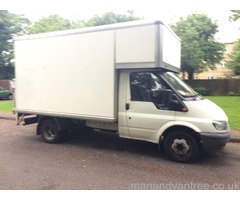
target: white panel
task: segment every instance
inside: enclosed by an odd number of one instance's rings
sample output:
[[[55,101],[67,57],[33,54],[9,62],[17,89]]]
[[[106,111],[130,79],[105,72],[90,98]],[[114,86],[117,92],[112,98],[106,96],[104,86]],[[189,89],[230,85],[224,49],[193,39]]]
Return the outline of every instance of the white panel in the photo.
[[[155,29],[155,25],[145,25],[147,26],[134,27],[116,30],[116,63],[138,63],[151,62],[155,62],[155,45],[156,43],[155,38],[156,31]]]
[[[179,69],[180,69],[181,50],[181,45],[180,41],[176,35],[166,27],[165,26],[161,26],[163,27],[162,48],[162,56],[163,62],[173,66]]]
[[[108,118],[114,118],[114,40],[114,36],[113,31],[103,31],[84,34],[67,35],[55,37],[35,39],[23,40],[16,41],[15,45],[16,59],[16,108],[19,110],[27,110],[37,112],[45,112],[67,115]]]
[[[16,82],[16,111],[35,112],[54,114],[65,116],[81,116],[97,118],[116,119],[116,101],[117,91],[114,67],[134,68],[163,67],[156,64],[166,63],[180,68],[180,43],[176,35],[159,22],[144,23],[138,22],[132,22],[115,25],[108,25],[101,27],[95,27],[70,31],[64,31],[20,37],[15,40]],[[163,35],[157,35],[159,24],[163,29]]]

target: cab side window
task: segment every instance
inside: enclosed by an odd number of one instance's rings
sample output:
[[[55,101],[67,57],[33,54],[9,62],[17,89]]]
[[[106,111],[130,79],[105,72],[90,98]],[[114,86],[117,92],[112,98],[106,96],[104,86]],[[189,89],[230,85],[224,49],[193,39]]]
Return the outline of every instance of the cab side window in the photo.
[[[136,73],[131,73],[130,77],[131,85],[131,100],[134,101],[151,101],[151,91],[149,85],[150,84],[148,79],[149,75],[148,73],[143,72],[140,72]]]
[[[131,97],[131,101],[138,101],[153,102],[159,110],[160,109],[169,109],[170,104],[171,100],[169,95],[171,90],[169,90],[159,77],[152,72],[134,72],[130,74],[130,83]]]

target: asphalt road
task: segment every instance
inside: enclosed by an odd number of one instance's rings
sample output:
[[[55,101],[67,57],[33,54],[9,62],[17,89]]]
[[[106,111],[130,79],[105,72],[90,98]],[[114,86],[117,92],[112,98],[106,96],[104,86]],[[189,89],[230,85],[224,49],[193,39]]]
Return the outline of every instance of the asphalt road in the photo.
[[[56,145],[44,143],[39,136],[35,135],[35,125],[27,126],[16,126],[14,120],[6,120],[0,119],[0,189],[25,189],[23,190],[35,189],[47,190],[58,189],[164,189],[240,189],[240,143],[228,143],[222,151],[209,153],[202,156],[196,162],[189,164],[176,163],[168,160],[164,153],[158,150],[156,145],[145,142],[121,139],[116,135],[98,132],[87,132],[80,134],[73,134],[65,143]]]

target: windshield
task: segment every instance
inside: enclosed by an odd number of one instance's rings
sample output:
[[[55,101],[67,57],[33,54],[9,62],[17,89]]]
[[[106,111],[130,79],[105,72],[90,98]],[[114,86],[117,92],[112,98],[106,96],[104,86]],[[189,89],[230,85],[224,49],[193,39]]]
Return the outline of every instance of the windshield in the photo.
[[[180,94],[184,97],[194,97],[198,95],[192,88],[185,83],[179,78],[171,72],[166,72],[162,74],[162,77],[170,83],[175,89]]]

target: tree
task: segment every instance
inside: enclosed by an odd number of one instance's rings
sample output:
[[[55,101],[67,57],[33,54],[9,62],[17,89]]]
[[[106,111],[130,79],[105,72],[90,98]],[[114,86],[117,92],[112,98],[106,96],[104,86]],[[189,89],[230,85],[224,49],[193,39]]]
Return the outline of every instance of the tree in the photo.
[[[40,19],[36,22],[29,26],[28,30],[26,31],[30,34],[40,33],[56,31],[61,30],[71,29],[72,27],[70,20],[60,17],[62,16],[56,15],[51,15],[47,17],[44,17]]]
[[[182,45],[181,62],[181,70],[183,74],[188,73],[188,79],[193,79],[194,73],[200,73],[204,71],[208,68],[213,69],[215,68],[215,64],[219,63],[223,56],[224,49],[224,45],[218,42],[214,38],[214,36],[217,32],[218,27],[216,23],[211,20],[207,15],[203,14],[193,14],[185,18],[181,18],[179,22],[172,26],[172,28],[177,35],[181,38]]]
[[[133,11],[128,11],[126,15],[120,14],[116,14],[112,12],[108,12],[104,14],[101,16],[96,15],[86,22],[86,26],[96,26],[110,24],[118,23],[122,22],[133,21],[141,19],[141,18],[136,16]]]
[[[16,15],[4,10],[0,10],[0,79],[12,79],[14,76],[14,62],[13,57],[14,59],[13,50],[13,37],[24,33],[27,25],[28,25],[29,21],[25,18],[22,16]]]
[[[72,20],[66,19],[58,15],[51,15],[47,17],[44,17],[39,20],[31,25],[27,30],[28,34],[31,34],[49,32],[63,30],[79,28],[86,27],[103,25],[129,21],[137,20],[141,18],[135,16],[133,12],[132,11],[128,11],[126,15],[116,14],[112,12],[108,12],[104,14],[101,16],[96,15],[87,21],[81,20]]]
[[[238,21],[236,20],[240,19],[240,10],[231,10],[232,14],[229,18],[230,21]]]
[[[240,39],[239,39],[235,41],[234,44],[233,52],[229,55],[230,59],[231,60],[227,62],[227,66],[231,69],[232,69],[235,75],[240,75]],[[240,10],[231,10],[232,14],[229,18],[230,21],[236,21],[240,19]]]
[[[231,55],[230,53],[230,61],[227,62],[227,66],[231,69],[232,69],[235,75],[240,75],[240,40],[239,38],[236,42],[235,40],[233,51]]]

